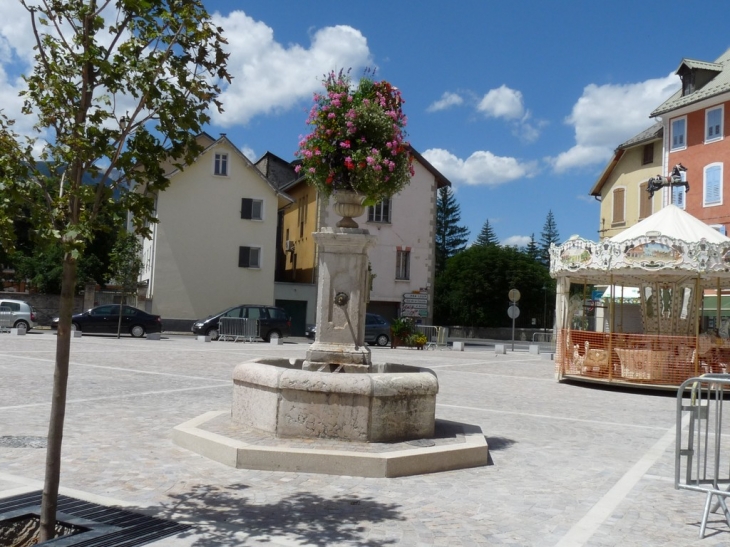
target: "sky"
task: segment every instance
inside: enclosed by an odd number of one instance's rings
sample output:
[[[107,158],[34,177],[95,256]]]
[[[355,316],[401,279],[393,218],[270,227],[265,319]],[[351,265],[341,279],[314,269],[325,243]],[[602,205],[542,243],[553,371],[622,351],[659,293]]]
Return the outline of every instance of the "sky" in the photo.
[[[230,55],[228,69],[235,79],[222,87],[223,114],[213,113],[207,132],[216,138],[222,132],[254,162],[268,151],[292,161],[301,136],[307,134],[306,117],[325,72],[347,68],[355,78],[368,66],[403,92],[409,142],[451,182],[461,214],[461,223],[475,240],[487,219],[502,244],[525,245],[533,234],[538,243],[548,213],[552,211],[562,241],[575,234],[598,240],[599,204],[589,193],[618,146],[654,123],[648,114],[680,87],[675,72],[683,58],[713,61],[730,47],[730,33],[726,32],[730,7],[725,0],[664,1],[642,0],[599,2],[573,0],[517,0],[510,2],[488,0],[369,2],[256,0],[204,0],[205,6],[228,39]],[[20,114],[22,75],[33,70],[33,38],[28,16],[17,0],[0,0],[0,109],[16,122],[16,131],[30,133],[33,120]]]

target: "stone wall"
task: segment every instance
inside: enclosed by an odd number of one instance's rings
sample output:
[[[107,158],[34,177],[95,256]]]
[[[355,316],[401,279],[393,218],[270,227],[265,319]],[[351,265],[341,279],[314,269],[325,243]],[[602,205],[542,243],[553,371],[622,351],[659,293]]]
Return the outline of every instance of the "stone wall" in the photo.
[[[42,326],[50,326],[52,319],[58,315],[60,295],[53,295],[32,293],[10,292],[0,292],[0,298],[4,298],[16,300],[21,300],[26,302],[35,308],[37,317],[36,324]],[[74,302],[73,313],[79,313],[83,311],[84,296],[74,296]]]

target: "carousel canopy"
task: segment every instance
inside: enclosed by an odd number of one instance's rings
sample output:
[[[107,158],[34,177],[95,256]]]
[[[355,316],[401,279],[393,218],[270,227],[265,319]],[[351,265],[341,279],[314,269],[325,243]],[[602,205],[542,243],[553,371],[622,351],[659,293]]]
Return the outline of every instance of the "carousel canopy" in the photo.
[[[622,242],[646,235],[660,235],[686,242],[699,242],[703,239],[711,243],[730,243],[730,239],[708,225],[686,212],[675,205],[669,205],[654,214],[609,239],[615,242]]]
[[[676,206],[669,205],[614,237],[597,242],[574,237],[559,246],[551,246],[550,253],[551,257],[550,272],[554,278],[567,277],[578,283],[600,284],[605,285],[611,283],[638,286],[650,279],[655,282],[680,282],[696,278],[703,287],[730,287],[730,239]]]

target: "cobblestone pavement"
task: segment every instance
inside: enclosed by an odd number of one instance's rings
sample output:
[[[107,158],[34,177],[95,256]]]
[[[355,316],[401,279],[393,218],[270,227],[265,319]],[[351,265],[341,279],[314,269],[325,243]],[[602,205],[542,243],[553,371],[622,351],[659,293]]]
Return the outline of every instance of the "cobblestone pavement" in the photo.
[[[673,489],[675,406],[673,394],[629,392],[555,382],[552,361],[520,351],[497,356],[486,347],[468,347],[465,352],[372,348],[374,362],[399,362],[433,368],[440,381],[436,417],[479,425],[489,440],[492,465],[478,468],[393,479],[379,479],[232,469],[175,446],[171,441],[171,428],[205,412],[230,408],[232,366],[247,359],[269,356],[304,358],[306,343],[265,344],[203,343],[189,337],[168,336],[159,341],[86,335],[72,340],[71,369],[63,449],[62,492],[90,501],[118,505],[194,525],[188,533],[156,542],[155,547],[233,545],[576,546],[729,545],[730,529],[719,514],[711,516],[706,540],[697,539],[704,495]],[[42,488],[42,484],[56,338],[48,332],[22,336],[0,335],[0,440],[0,497]]]

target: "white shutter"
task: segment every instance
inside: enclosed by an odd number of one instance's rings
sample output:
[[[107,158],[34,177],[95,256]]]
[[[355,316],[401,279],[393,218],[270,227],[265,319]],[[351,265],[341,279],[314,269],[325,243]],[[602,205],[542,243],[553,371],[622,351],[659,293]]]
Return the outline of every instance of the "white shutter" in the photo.
[[[721,171],[721,167],[717,165],[705,168],[705,205],[716,205],[722,203]]]

